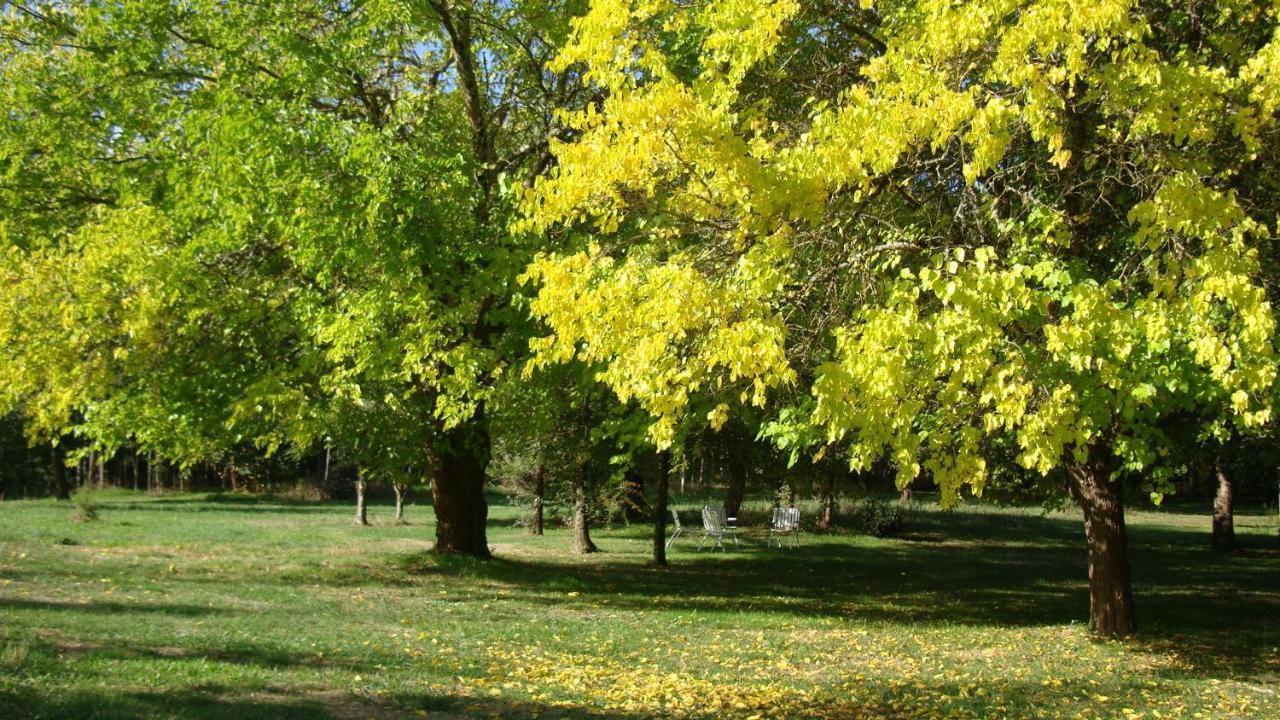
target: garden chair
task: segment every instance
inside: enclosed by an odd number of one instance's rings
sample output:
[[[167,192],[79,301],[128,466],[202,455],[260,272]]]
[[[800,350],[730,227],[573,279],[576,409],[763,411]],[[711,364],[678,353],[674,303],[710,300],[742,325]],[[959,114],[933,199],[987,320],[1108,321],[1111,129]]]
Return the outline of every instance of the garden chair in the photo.
[[[768,541],[769,546],[776,536],[781,548],[784,536],[789,535],[793,536],[795,548],[799,546],[798,532],[800,523],[799,512],[798,508],[790,508],[780,507],[774,509],[773,516],[769,532]]]
[[[718,547],[722,550],[726,550],[722,541],[727,537],[732,538],[737,547],[738,540],[735,528],[728,525],[724,508],[708,505],[703,508],[702,513],[704,530],[698,546],[700,552],[708,538],[714,539],[713,549]]]
[[[678,510],[675,508],[671,508],[671,512],[674,520],[674,532],[667,541],[665,545],[665,549],[669,549],[677,538],[683,534],[683,529]]]

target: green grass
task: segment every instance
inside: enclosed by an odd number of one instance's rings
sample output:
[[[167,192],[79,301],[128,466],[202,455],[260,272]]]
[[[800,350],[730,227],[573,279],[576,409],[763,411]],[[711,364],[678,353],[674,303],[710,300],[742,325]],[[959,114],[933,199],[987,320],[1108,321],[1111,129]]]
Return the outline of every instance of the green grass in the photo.
[[[1130,515],[1140,637],[1126,643],[1092,641],[1081,623],[1088,613],[1082,533],[1074,516],[968,507],[948,514],[918,506],[900,539],[806,534],[800,550],[766,550],[760,532],[747,532],[741,551],[697,554],[691,540],[676,545],[669,570],[647,568],[648,527],[621,526],[594,533],[603,554],[571,558],[565,529],[534,539],[511,525],[517,510],[495,495],[489,532],[498,559],[486,564],[425,554],[432,534],[430,508],[410,507],[408,526],[392,526],[389,508],[373,508],[374,528],[354,528],[345,504],[294,504],[252,498],[107,494],[96,522],[73,523],[70,504],[47,501],[0,502],[0,718],[90,718],[621,717],[1139,717],[1280,718],[1280,547],[1273,517],[1242,515],[1236,519],[1244,551],[1223,557],[1207,551],[1207,515],[1173,511]]]

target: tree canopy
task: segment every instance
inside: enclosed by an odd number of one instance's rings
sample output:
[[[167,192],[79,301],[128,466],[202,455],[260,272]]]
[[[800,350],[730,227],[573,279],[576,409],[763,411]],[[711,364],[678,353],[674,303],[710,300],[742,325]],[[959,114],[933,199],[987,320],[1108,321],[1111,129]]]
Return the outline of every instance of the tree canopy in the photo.
[[[559,165],[526,196],[530,228],[572,228],[606,237],[576,253],[544,256],[532,271],[542,284],[536,310],[552,330],[536,347],[545,357],[609,359],[604,377],[621,397],[637,396],[652,414],[658,442],[687,395],[710,382],[749,382],[759,403],[764,389],[805,377],[810,393],[771,432],[786,441],[846,446],[853,470],[888,456],[902,485],[926,471],[950,503],[964,486],[981,493],[993,445],[1012,445],[1017,462],[1040,476],[1065,467],[1089,519],[1090,496],[1102,492],[1110,526],[1124,527],[1121,507],[1106,485],[1115,474],[1140,471],[1155,496],[1168,490],[1161,460],[1171,451],[1171,426],[1192,423],[1204,439],[1260,427],[1271,418],[1276,384],[1275,318],[1269,294],[1275,259],[1279,40],[1275,3],[1227,2],[1188,13],[1178,4],[1105,1],[864,2],[855,12],[793,2],[633,2],[600,0],[581,21],[557,61],[608,92],[603,103],[569,115],[582,138],[555,147]],[[1127,633],[1132,619],[1099,619],[1099,631]]]

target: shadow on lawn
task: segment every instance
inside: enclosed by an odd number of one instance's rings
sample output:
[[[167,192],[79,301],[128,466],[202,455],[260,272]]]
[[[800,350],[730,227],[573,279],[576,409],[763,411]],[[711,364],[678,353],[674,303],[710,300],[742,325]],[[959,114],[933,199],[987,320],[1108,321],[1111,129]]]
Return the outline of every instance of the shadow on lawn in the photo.
[[[554,717],[575,720],[638,720],[655,716],[653,712],[633,713],[595,708],[570,700],[553,705],[523,699],[398,692],[373,699],[340,691],[311,692],[276,686],[252,692],[216,685],[206,685],[194,688],[159,691],[84,691],[38,694],[25,689],[0,693],[0,716],[22,720],[45,718],[94,718],[104,720],[132,720],[136,718],[180,718],[197,720],[239,717],[267,720],[344,720],[354,718],[426,718],[430,720],[481,717],[522,718]],[[766,706],[713,710],[712,706],[663,711],[665,717],[829,717],[904,720],[922,717],[1022,717],[1049,706],[1076,712],[1098,710],[1092,699],[1099,686],[1071,681],[1050,688],[1037,682],[997,680],[965,683],[912,678],[893,682],[864,682],[853,692],[808,694],[783,691]],[[1141,696],[1112,698],[1118,704],[1144,702]],[[1103,688],[1110,692],[1126,692],[1119,688]]]
[[[37,600],[0,597],[0,609],[43,610],[56,610],[80,613],[120,614],[149,613],[190,617],[194,617],[229,612],[226,609],[206,606],[181,604],[96,601],[88,602],[48,600]]]
[[[5,694],[0,691],[0,716],[17,719],[64,718],[92,718],[106,720],[117,720],[149,718],[189,718],[193,720],[218,720],[235,717],[268,720],[312,720],[328,718],[377,717],[382,715],[375,706],[358,703],[337,695],[319,697],[271,692],[229,696],[212,689],[188,689],[148,692],[104,691],[100,693],[76,692],[41,695],[28,692]]]
[[[862,544],[836,543],[811,534],[797,551],[752,547],[725,554],[694,553],[688,544],[670,554],[672,565],[664,570],[605,555],[587,562],[496,559],[488,563],[418,554],[401,557],[388,574],[416,576],[439,574],[473,577],[501,586],[517,601],[554,606],[583,601],[608,609],[645,610],[663,606],[674,611],[783,613],[900,624],[922,623],[1022,627],[1085,622],[1089,608],[1083,534],[1079,524],[1066,518],[972,513],[943,516],[932,512],[913,519],[905,539]],[[1249,676],[1279,673],[1276,648],[1280,641],[1280,596],[1274,560],[1280,539],[1252,534],[1241,539],[1251,547],[1244,553],[1229,556],[1210,552],[1203,533],[1138,525],[1132,531],[1132,560],[1138,618],[1142,631],[1131,647],[1164,653],[1175,651],[1193,668]]]

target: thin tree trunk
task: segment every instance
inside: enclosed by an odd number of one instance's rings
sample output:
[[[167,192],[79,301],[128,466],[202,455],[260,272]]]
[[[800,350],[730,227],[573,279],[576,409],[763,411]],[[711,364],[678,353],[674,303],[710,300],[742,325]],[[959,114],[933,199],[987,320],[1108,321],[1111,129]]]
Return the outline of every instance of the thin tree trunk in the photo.
[[[659,460],[659,468],[656,498],[653,508],[654,515],[653,564],[660,566],[667,566],[666,551],[666,518],[668,511],[668,498],[671,469],[671,454],[669,450],[660,453]]]
[[[729,482],[724,503],[727,516],[732,517],[740,517],[741,505],[744,497],[747,474],[746,464],[737,458],[730,458],[727,463],[729,476]]]
[[[534,480],[533,513],[529,528],[529,534],[540,536],[544,534],[544,512],[546,473],[545,465],[539,464],[535,471]]]
[[[1090,624],[1095,634],[1105,637],[1126,637],[1136,632],[1122,493],[1118,484],[1110,480],[1111,464],[1092,457],[1088,462],[1068,467],[1072,493],[1082,509],[1087,548],[1090,591]]]
[[[590,523],[588,511],[588,469],[585,461],[580,463],[574,478],[574,496],[575,502],[573,520],[573,551],[578,554],[595,553],[598,549],[590,538]]]
[[[358,470],[355,483],[356,495],[356,508],[353,523],[358,526],[368,526],[366,502],[365,497],[366,484],[364,479],[363,470]]]
[[[1216,551],[1230,551],[1236,548],[1233,518],[1233,485],[1231,480],[1224,470],[1222,463],[1218,461],[1214,463],[1218,483],[1214,504],[1212,524],[1212,548]]]
[[[136,446],[133,450],[131,467],[132,473],[132,489],[136,492],[139,488],[139,454]]]
[[[397,525],[401,525],[406,524],[404,517],[404,496],[408,486],[399,482],[393,482],[392,486],[395,496],[395,514],[393,522]]]
[[[68,484],[65,451],[64,446],[60,443],[52,447],[53,491],[56,499],[63,500],[70,499],[70,489]]]
[[[449,554],[464,554],[483,559],[491,557],[486,537],[487,503],[484,495],[485,475],[489,457],[490,441],[484,422],[482,408],[473,421],[449,432],[431,458],[431,487],[433,508],[437,519],[434,552]]]
[[[827,530],[831,529],[834,523],[835,501],[834,489],[829,488],[824,492],[823,503],[818,524],[822,529]]]

